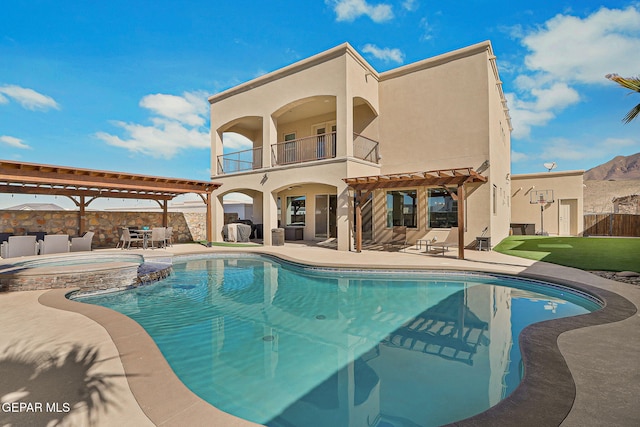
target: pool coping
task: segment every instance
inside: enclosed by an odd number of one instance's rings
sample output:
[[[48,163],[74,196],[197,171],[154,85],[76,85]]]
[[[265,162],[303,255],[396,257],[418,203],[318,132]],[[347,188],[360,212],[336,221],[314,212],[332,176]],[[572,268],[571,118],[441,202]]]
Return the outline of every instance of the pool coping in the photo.
[[[489,266],[479,264],[474,271],[546,281],[577,289],[594,295],[606,303],[603,309],[587,314],[536,323],[525,328],[519,338],[525,370],[523,381],[512,394],[488,410],[469,418],[448,424],[452,426],[545,425],[560,425],[572,409],[576,393],[576,386],[570,370],[558,344],[558,338],[562,333],[582,328],[621,321],[635,315],[638,309],[632,302],[617,293],[596,286],[544,274],[524,271],[512,274],[496,271]],[[157,425],[197,425],[203,420],[219,422],[226,426],[255,426],[259,425],[226,413],[205,402],[188,389],[176,376],[149,335],[136,322],[124,315],[105,308],[69,300],[65,297],[72,290],[68,288],[48,291],[41,296],[39,301],[44,305],[82,314],[103,326],[107,331],[118,349],[130,387],[142,410]],[[212,256],[245,253],[273,257],[309,267],[356,269],[369,269],[432,271],[470,271],[466,268],[428,266],[424,268],[387,265],[374,267],[364,264],[359,266],[337,263],[311,263],[289,256],[263,251],[215,251]],[[203,257],[209,254],[195,252],[181,254],[175,258],[185,256]]]

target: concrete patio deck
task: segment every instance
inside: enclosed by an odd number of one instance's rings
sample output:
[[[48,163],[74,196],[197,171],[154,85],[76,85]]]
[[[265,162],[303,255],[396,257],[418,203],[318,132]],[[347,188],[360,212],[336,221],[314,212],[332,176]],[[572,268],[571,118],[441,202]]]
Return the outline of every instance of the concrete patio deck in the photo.
[[[65,425],[87,425],[88,414],[95,426],[191,425],[249,426],[254,424],[219,411],[190,392],[175,376],[153,342],[141,327],[127,317],[103,308],[66,300],[66,289],[0,293],[0,425],[45,425],[52,420],[64,420]],[[279,247],[206,247],[199,245],[175,245],[167,249],[139,251],[149,258],[185,254],[235,252],[261,252],[304,263],[329,266],[426,269],[469,270],[511,274],[548,280],[582,287],[603,297],[608,306],[600,312],[551,322],[544,326],[525,330],[523,353],[527,360],[527,384],[493,409],[456,425],[604,426],[634,426],[640,424],[640,356],[640,287],[605,279],[579,270],[507,256],[494,252],[465,251],[466,260],[456,260],[452,251],[449,256],[420,254],[412,248],[401,252],[378,252],[346,253],[298,243],[288,243]],[[25,402],[51,404],[40,409],[13,407],[5,404],[18,398]],[[549,388],[549,383],[561,385]]]

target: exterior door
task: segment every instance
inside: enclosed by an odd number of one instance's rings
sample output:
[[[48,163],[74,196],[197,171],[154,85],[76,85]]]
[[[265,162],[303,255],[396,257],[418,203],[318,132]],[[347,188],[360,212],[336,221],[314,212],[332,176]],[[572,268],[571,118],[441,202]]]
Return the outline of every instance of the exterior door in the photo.
[[[285,145],[284,143],[282,161],[279,163],[284,164],[295,163],[297,160],[297,149],[295,140],[297,135],[294,133],[290,133],[285,135],[284,136]]]
[[[559,206],[559,235],[564,236],[571,235],[571,201],[567,200],[561,200]]]
[[[313,126],[313,132],[316,137],[316,159],[332,158],[335,157],[336,147],[336,138],[335,133],[337,129],[336,124],[329,123],[326,123]]]
[[[337,224],[336,220],[337,200],[337,195],[315,195],[315,238],[330,238],[337,237]]]

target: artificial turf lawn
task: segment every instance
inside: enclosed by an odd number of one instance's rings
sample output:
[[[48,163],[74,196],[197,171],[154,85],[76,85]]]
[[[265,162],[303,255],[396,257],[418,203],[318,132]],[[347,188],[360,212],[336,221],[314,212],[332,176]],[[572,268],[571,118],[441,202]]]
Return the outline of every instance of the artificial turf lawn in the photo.
[[[585,270],[630,271],[640,272],[640,238],[574,237],[520,236],[509,236],[497,245],[494,250],[506,254],[534,260],[543,261]]]

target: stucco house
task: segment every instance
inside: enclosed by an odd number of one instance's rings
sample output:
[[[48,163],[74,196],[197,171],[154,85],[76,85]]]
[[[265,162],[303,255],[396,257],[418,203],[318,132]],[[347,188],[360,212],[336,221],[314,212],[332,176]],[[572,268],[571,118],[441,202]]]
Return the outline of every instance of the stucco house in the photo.
[[[214,240],[220,240],[223,223],[223,195],[231,193],[243,193],[253,198],[253,223],[263,224],[265,245],[272,245],[271,228],[287,227],[287,237],[312,241],[336,239],[338,250],[353,250],[359,235],[364,241],[384,242],[390,239],[394,226],[405,226],[410,244],[432,229],[458,227],[466,245],[471,245],[484,232],[497,242],[509,234],[510,212],[510,118],[490,41],[478,44],[379,73],[351,46],[346,43],[217,94],[211,96],[212,178],[223,185],[214,192],[213,222]],[[251,149],[233,152],[223,145],[227,133],[241,134],[252,142]]]

